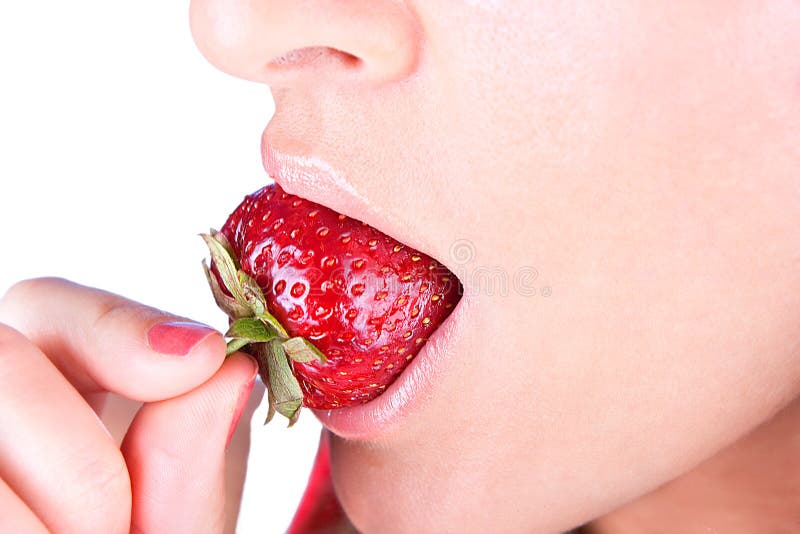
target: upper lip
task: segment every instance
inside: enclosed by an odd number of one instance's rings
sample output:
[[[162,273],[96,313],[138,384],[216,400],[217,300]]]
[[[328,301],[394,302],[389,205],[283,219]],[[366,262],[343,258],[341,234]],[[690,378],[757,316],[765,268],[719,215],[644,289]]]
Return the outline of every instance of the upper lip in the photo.
[[[287,192],[307,199],[366,223],[405,244],[432,257],[437,257],[432,245],[424,236],[413,231],[408,223],[401,220],[388,209],[371,202],[360,193],[342,170],[335,168],[311,147],[305,146],[295,140],[271,135],[271,127],[276,122],[274,118],[265,130],[261,141],[262,161],[267,174],[273,179]],[[282,146],[291,146],[291,150],[285,150]],[[438,260],[447,266],[446,261]]]
[[[411,247],[433,256],[422,238],[408,235],[408,227],[365,199],[352,185],[344,174],[307,148],[296,150],[300,144],[291,140],[271,138],[269,125],[262,136],[262,154],[265,171],[286,191],[326,206],[360,221],[365,222]],[[453,312],[435,332],[413,360],[383,394],[365,404],[329,410],[314,410],[321,422],[337,435],[350,439],[372,439],[395,428],[422,398],[421,392],[429,389],[435,381],[435,376],[441,369],[453,338],[457,336],[469,308],[469,295],[464,294]],[[282,142],[295,148],[292,152],[284,151],[277,147]]]
[[[269,126],[262,137],[262,159],[266,173],[286,191],[329,207],[359,220],[367,216],[369,206],[340,172],[336,170],[320,157],[310,153],[310,150],[289,152],[281,151],[269,136]]]

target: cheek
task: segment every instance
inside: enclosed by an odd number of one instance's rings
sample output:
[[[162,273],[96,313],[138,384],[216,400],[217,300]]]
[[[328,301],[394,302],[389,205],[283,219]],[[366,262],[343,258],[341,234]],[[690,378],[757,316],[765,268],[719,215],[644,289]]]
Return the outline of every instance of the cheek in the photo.
[[[800,326],[800,188],[798,61],[785,51],[800,49],[796,4],[776,1],[766,8],[747,3],[696,2],[632,4],[627,11],[593,2],[577,15],[573,6],[557,2],[489,21],[495,32],[478,31],[480,17],[451,18],[435,1],[420,7],[431,31],[430,54],[439,59],[407,101],[423,102],[423,114],[385,119],[409,135],[402,147],[374,147],[388,168],[404,170],[405,181],[363,181],[360,185],[385,204],[388,197],[438,190],[430,204],[408,206],[409,224],[432,235],[444,260],[454,239],[469,238],[476,254],[468,270],[459,273],[466,285],[476,282],[475,270],[496,266],[509,277],[525,265],[537,268],[540,282],[552,289],[550,297],[490,294],[477,280],[474,328],[456,345],[430,401],[410,417],[401,434],[379,444],[334,442],[334,472],[346,507],[364,531],[420,531],[434,523],[444,531],[459,523],[492,529],[499,519],[519,531],[557,529],[600,513],[671,478],[756,425],[799,391],[800,375],[793,351]]]

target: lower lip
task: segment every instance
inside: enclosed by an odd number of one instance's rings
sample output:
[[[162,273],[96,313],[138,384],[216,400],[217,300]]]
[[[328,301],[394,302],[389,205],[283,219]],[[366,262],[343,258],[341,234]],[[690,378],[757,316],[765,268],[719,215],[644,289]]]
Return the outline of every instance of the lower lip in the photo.
[[[365,404],[329,410],[312,410],[324,426],[341,438],[360,440],[375,440],[398,429],[409,415],[420,408],[430,398],[434,385],[453,354],[453,347],[461,335],[472,307],[470,295],[466,291],[457,306],[444,322],[433,334],[417,355],[395,381],[387,389],[383,394]]]

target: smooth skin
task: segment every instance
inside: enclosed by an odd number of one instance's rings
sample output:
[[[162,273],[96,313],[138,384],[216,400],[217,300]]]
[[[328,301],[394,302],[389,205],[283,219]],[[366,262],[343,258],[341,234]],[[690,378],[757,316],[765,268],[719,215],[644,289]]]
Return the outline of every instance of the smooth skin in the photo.
[[[57,279],[40,279],[17,283],[0,302],[0,493],[0,532],[124,533],[129,532],[220,532],[224,523],[224,452],[235,409],[243,389],[250,386],[255,373],[255,361],[239,352],[223,362],[226,350],[221,334],[211,331],[185,357],[156,353],[148,343],[147,332],[153,324],[180,319],[115,295]],[[120,448],[116,444],[96,414],[108,392],[143,402]]]
[[[349,517],[365,532],[560,532],[590,521],[589,532],[785,532],[799,524],[800,360],[800,13],[797,0],[541,0],[192,0],[191,25],[198,46],[214,65],[231,74],[269,85],[277,108],[265,135],[280,151],[306,153],[329,163],[371,210],[366,222],[390,226],[460,274],[470,306],[467,328],[452,341],[433,388],[398,427],[372,440],[331,439],[334,482]],[[101,323],[110,333],[90,336],[87,327],[102,315],[106,294],[51,280],[17,286],[3,303],[0,319],[23,333],[4,329],[0,365],[0,508],[0,522],[88,531],[74,510],[89,514],[109,532],[124,530],[130,515],[140,531],[164,521],[191,532],[198,513],[218,526],[217,470],[224,447],[223,414],[250,370],[241,358],[222,363],[222,340],[214,338],[178,363],[141,350],[143,319],[123,314]],[[120,452],[102,432],[86,399],[86,391],[152,387],[147,380],[116,383],[112,377],[145,370],[172,388],[121,392],[148,401]],[[478,283],[488,270],[509,276],[528,266],[537,269],[536,293],[492,290]],[[203,478],[213,499],[187,495],[185,502],[165,507],[162,495],[173,495],[185,466],[213,470]],[[213,444],[193,457],[174,444],[210,436],[187,415],[199,408],[214,423]],[[469,241],[475,256],[466,264],[450,253],[454,242]],[[80,350],[53,350],[80,339]],[[210,412],[203,395],[220,395]],[[180,415],[170,426],[167,408]]]
[[[397,429],[367,441],[332,439],[332,467],[338,492],[355,524],[364,532],[558,532],[606,514],[680,476],[738,440],[731,460],[702,467],[699,477],[656,494],[629,522],[630,532],[657,532],[681,518],[686,532],[735,532],[757,521],[763,532],[783,532],[785,524],[800,524],[800,506],[797,434],[800,384],[800,3],[795,0],[307,0],[192,0],[191,21],[198,46],[220,70],[270,86],[277,109],[264,135],[277,150],[301,153],[328,163],[369,208],[367,221],[411,240],[459,274],[465,283],[471,316],[439,366],[436,382]],[[795,424],[762,427],[770,447],[747,447],[742,438],[784,408]],[[512,290],[512,276],[525,266],[537,269],[535,296]],[[310,183],[303,194],[347,212],[349,198],[324,195],[325,184]],[[471,242],[475,257],[464,265],[450,251],[461,239]],[[489,272],[507,276],[508,293],[478,284]],[[714,510],[750,519],[726,524]],[[714,491],[686,493],[701,481]]]

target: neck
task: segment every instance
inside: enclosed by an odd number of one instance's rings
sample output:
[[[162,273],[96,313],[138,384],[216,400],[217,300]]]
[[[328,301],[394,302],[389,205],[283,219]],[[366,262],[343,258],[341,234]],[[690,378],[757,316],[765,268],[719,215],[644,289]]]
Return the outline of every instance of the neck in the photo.
[[[796,532],[800,527],[800,397],[772,419],[762,425],[753,432],[689,472],[651,493],[584,527],[579,531],[589,534],[621,534],[649,532],[723,532],[727,534],[761,532]]]

